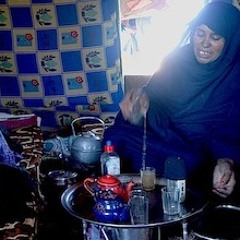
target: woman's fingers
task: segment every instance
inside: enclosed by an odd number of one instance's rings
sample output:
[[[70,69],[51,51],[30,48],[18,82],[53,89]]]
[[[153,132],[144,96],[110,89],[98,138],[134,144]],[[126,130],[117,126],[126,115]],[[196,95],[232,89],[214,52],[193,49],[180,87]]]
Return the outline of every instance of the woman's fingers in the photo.
[[[214,184],[216,185],[213,190],[213,192],[222,197],[225,198],[231,194],[234,188],[236,182],[235,178],[235,174],[233,171],[230,176],[230,178],[223,178],[220,184]]]

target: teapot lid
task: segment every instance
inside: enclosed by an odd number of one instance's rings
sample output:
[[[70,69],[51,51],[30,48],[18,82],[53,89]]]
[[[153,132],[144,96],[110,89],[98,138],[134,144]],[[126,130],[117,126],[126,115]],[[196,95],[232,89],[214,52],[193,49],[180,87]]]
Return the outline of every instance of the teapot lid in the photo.
[[[119,179],[118,179],[115,177],[111,175],[107,174],[107,175],[99,177],[97,181],[98,184],[103,185],[114,186],[119,184],[120,183]]]

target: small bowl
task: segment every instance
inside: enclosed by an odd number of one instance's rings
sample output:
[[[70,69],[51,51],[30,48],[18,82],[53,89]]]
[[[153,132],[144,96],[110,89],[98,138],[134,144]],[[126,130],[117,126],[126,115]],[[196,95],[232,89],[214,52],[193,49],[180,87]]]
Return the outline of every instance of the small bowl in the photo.
[[[51,180],[54,185],[59,186],[68,186],[73,185],[76,181],[78,174],[75,172],[60,170],[53,170],[55,171],[50,171],[48,174],[49,179]]]

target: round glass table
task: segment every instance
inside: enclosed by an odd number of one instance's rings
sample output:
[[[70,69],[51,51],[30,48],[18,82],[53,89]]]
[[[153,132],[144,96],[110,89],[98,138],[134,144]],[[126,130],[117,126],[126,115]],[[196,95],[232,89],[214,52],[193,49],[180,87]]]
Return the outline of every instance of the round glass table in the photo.
[[[132,224],[131,221],[127,222],[111,223],[101,222],[96,220],[93,213],[93,208],[95,204],[94,198],[84,187],[82,181],[76,184],[65,190],[61,197],[61,202],[65,210],[70,214],[78,219],[82,220],[83,226],[84,236],[86,233],[86,224],[98,225],[103,234],[107,240],[110,239],[107,235],[105,230],[110,228],[111,229],[115,228],[118,229],[141,229],[158,228],[159,233],[157,238],[160,239],[160,228],[165,225],[167,225],[178,222],[182,222],[183,239],[187,239],[187,219],[199,213],[204,209],[207,204],[206,197],[200,192],[196,190],[191,189],[187,189],[186,195],[186,199],[181,205],[181,210],[179,215],[170,216],[163,213],[161,195],[161,188],[166,185],[166,180],[162,178],[158,178],[156,181],[156,185],[155,190],[149,191],[147,193],[148,198],[149,202],[149,220],[147,224]],[[140,175],[128,174],[124,174],[124,176],[130,177],[134,182],[136,186],[141,185]]]

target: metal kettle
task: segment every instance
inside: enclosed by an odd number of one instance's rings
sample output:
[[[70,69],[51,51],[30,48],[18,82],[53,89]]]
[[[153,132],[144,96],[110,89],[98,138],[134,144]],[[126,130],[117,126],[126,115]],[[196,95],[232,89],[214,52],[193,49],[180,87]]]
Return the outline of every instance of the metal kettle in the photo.
[[[89,119],[89,121],[92,120],[99,121],[99,123],[103,125],[103,129],[104,127],[104,123],[101,119],[93,117],[81,117],[83,118],[78,118],[74,120],[71,124],[73,133],[73,141],[71,145],[71,153],[73,164],[76,166],[95,166],[98,162],[100,160],[100,156],[102,152],[102,139],[91,131],[91,130],[84,132],[83,131],[80,135],[76,135],[76,132],[74,126],[74,122],[77,121],[85,120]]]

